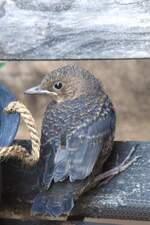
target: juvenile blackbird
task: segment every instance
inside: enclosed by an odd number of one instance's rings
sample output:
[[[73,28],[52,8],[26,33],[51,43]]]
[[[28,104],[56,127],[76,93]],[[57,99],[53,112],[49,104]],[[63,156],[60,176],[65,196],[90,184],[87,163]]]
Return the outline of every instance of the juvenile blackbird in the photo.
[[[39,166],[40,180],[40,192],[36,197],[33,204],[32,209],[33,214],[46,214],[52,216],[59,216],[63,214],[69,214],[74,205],[74,201],[76,201],[82,193],[86,191],[86,186],[89,189],[95,176],[102,172],[103,165],[111,153],[113,143],[115,127],[115,113],[111,101],[103,89],[100,82],[90,73],[84,69],[78,67],[74,65],[68,65],[53,71],[49,74],[45,76],[40,85],[32,88],[26,91],[27,94],[45,94],[49,96],[50,102],[47,107],[43,120],[41,142],[41,157]]]

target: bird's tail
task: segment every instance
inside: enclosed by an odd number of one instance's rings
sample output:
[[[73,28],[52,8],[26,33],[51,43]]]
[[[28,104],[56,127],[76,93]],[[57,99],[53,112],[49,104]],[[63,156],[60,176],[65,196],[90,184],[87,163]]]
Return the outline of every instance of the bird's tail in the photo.
[[[35,197],[34,202],[32,208],[32,214],[35,215],[45,215],[57,217],[65,214],[66,215],[70,214],[71,211],[74,206],[74,202],[72,193],[66,188],[66,189],[60,185],[61,186],[57,185],[56,186],[55,188],[55,183],[53,188],[52,186],[52,189],[46,191],[46,190],[40,193]]]

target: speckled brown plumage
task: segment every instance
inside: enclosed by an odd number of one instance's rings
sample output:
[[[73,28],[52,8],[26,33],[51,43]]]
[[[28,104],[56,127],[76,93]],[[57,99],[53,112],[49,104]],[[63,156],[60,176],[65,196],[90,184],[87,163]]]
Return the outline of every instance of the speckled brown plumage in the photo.
[[[51,100],[47,107],[43,121],[42,130],[41,145],[40,176],[41,192],[36,198],[32,208],[34,214],[42,213],[50,215],[57,216],[70,213],[71,210],[74,204],[74,200],[77,200],[82,193],[87,183],[92,182],[95,175],[101,172],[104,163],[110,154],[112,148],[115,128],[115,115],[112,104],[109,98],[105,93],[99,81],[91,74],[87,71],[76,66],[65,66],[54,71],[47,75],[46,76],[38,87],[30,89],[27,93],[39,93],[48,94]]]

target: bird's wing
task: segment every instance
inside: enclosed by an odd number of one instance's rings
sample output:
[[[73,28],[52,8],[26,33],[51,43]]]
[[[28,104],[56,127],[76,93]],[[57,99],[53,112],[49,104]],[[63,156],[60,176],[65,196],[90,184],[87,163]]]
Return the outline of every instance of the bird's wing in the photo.
[[[44,115],[42,128],[41,145],[41,152],[40,163],[39,167],[40,181],[41,185],[45,187],[47,189],[50,187],[51,183],[55,176],[56,172],[59,180],[64,180],[67,175],[66,164],[65,162],[67,161],[68,153],[69,152],[65,151],[66,145],[66,141],[68,130],[72,127],[74,127],[73,124],[73,116],[76,115],[79,117],[75,119],[75,125],[76,127],[76,121],[81,124],[81,119],[80,115],[83,110],[84,112],[85,102],[84,98],[80,98],[80,102],[77,98],[73,101],[69,100],[64,103],[66,104],[52,104],[54,103],[49,104],[46,111]],[[58,158],[60,162],[61,157],[61,161],[58,166],[57,162],[56,162]],[[64,145],[64,148],[61,146]]]
[[[41,139],[40,157],[39,170],[39,174],[40,184],[46,189],[48,189],[50,186],[53,179],[54,163],[54,161],[55,155],[60,144],[60,136],[62,132],[62,126],[63,124],[59,121],[57,121],[55,110],[55,105],[51,104],[52,105],[49,105],[45,113],[43,120],[42,130]]]
[[[76,180],[80,180],[84,179],[91,174],[91,173],[98,158],[101,153],[106,142],[110,139],[112,140],[112,138],[115,128],[115,114],[112,110],[106,117],[100,118],[96,121],[90,125],[84,126],[80,128],[74,133],[69,137],[66,137],[66,149],[58,149],[55,158],[55,169],[53,175],[54,181],[56,182],[64,180],[68,176],[71,182]]]

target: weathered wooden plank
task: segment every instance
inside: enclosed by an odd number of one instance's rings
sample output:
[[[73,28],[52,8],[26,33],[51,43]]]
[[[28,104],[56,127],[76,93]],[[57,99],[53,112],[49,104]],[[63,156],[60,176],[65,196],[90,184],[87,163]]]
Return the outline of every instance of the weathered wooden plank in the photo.
[[[102,187],[98,187],[94,190],[90,191],[86,194],[77,202],[75,207],[72,212],[71,216],[74,218],[81,218],[85,217],[100,218],[129,219],[138,220],[150,220],[150,178],[149,174],[150,168],[150,142],[116,142],[114,148],[114,153],[109,160],[105,168],[105,170],[112,167],[123,160],[130,150],[132,146],[136,146],[136,151],[135,155],[139,155],[142,157],[124,172],[114,178],[106,185]],[[30,209],[34,197],[37,191],[37,173],[36,168],[29,170],[21,167],[17,161],[11,160],[2,164],[3,168],[3,199],[0,210],[0,218],[25,218],[31,219]],[[29,150],[30,148],[29,142],[21,141],[20,144],[25,145]],[[54,219],[43,215],[36,218],[41,219]],[[66,219],[66,217],[60,219]]]
[[[49,1],[39,0],[36,1],[32,0],[0,0],[0,59],[11,59],[87,59],[120,58],[150,58],[150,1],[144,0],[94,0],[90,1],[84,0],[53,0]]]

